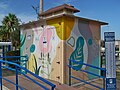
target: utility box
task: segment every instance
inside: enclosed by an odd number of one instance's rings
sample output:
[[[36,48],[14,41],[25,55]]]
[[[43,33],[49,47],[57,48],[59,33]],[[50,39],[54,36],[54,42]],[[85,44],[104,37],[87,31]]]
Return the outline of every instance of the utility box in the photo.
[[[68,8],[69,15],[65,13],[59,14],[59,12],[55,12],[58,14],[56,15],[45,13],[42,14],[43,19],[42,19],[25,24],[21,25],[21,36],[20,34],[21,40],[21,55],[28,55],[29,57],[26,68],[35,73],[45,78],[60,82],[61,83],[67,83],[68,85],[68,79],[69,75],[68,68],[69,60],[67,59],[73,59],[77,61],[81,61],[92,65],[100,67],[101,63],[100,58],[100,51],[101,25],[107,25],[107,23],[80,17],[74,16],[75,15],[70,15],[70,12]],[[72,74],[76,76],[85,80],[88,80],[96,77],[93,76],[79,71],[76,72],[72,69]],[[78,69],[84,69],[93,72],[97,74],[101,74],[99,70],[84,66],[85,65],[78,65]],[[63,7],[63,12],[67,9]],[[77,81],[72,80],[73,83],[76,83]],[[50,15],[49,16],[48,19],[46,14]]]

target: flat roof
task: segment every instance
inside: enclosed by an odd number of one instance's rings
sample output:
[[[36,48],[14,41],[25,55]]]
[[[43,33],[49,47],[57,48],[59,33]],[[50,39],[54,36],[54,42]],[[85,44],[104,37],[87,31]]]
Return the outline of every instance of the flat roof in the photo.
[[[73,8],[75,7],[67,4],[62,4],[64,5],[57,6],[47,10],[47,11],[44,12],[40,14],[40,16],[49,14],[53,12],[59,11],[60,10],[67,9],[73,11],[74,13],[79,12],[81,11],[75,8]]]
[[[46,21],[44,20],[49,20],[57,18],[64,16],[72,17],[75,18],[79,18],[81,20],[86,21],[90,21],[97,22],[101,25],[108,25],[108,23],[97,20],[90,19],[77,16],[74,15],[62,14],[60,15],[59,15],[52,17],[44,19],[42,19],[35,21],[30,22],[20,25],[20,27],[26,26],[29,25],[33,25],[35,23],[40,23],[41,22],[42,23]]]

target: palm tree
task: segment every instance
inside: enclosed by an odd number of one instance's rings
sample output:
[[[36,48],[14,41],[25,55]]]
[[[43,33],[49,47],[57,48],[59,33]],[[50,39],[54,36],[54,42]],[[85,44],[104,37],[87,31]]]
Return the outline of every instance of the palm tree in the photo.
[[[11,36],[12,32],[17,31],[15,30],[19,30],[19,21],[17,17],[13,14],[9,13],[8,16],[5,16],[2,22],[2,26],[4,31],[7,31],[7,36],[6,36],[8,40],[12,41],[11,40]]]
[[[0,28],[0,41],[8,41],[7,38],[7,32],[2,25]]]
[[[2,34],[3,36],[2,31],[2,26],[0,26],[0,42],[2,39]]]
[[[3,35],[2,33],[3,37],[3,39],[2,37],[3,41],[12,41],[13,45],[16,43],[19,43],[20,39],[19,41],[19,38],[15,38],[16,35],[18,37],[20,29],[19,28],[19,24],[20,26],[18,18],[17,19],[16,15],[9,13],[7,17],[6,15],[3,19],[2,24],[2,29],[0,30],[0,34],[2,31]],[[13,36],[13,34],[14,34],[14,35]]]

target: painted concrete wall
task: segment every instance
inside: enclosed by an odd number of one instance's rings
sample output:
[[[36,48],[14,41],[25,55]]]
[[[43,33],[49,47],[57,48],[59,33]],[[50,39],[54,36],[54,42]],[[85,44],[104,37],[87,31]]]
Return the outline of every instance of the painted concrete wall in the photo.
[[[27,55],[29,56],[29,60],[27,64],[27,68],[33,72],[34,72],[39,75],[46,78],[61,82],[62,83],[68,83],[68,69],[67,65],[69,60],[67,59],[74,59],[77,61],[82,61],[82,62],[91,64],[96,66],[100,66],[100,56],[99,52],[100,48],[99,46],[100,34],[100,24],[97,22],[83,20],[79,18],[70,17],[66,16],[61,16],[61,17],[53,19],[47,20],[45,23],[45,24],[43,28],[39,22],[35,23],[23,26],[22,25],[21,32],[21,55]],[[97,70],[73,63],[71,64],[76,68],[76,70],[72,70],[73,75],[74,75],[87,80],[93,78],[93,76],[83,73],[78,70],[77,69],[85,69],[91,71],[92,71],[97,74],[99,74],[99,71]],[[74,84],[77,81],[72,80]]]

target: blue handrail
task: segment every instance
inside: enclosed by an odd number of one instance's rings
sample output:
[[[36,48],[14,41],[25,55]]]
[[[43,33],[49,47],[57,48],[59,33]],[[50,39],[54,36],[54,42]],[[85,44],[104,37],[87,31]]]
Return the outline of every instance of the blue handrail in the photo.
[[[100,78],[106,78],[103,76],[101,76],[94,73],[90,72],[86,70],[81,70],[80,68],[80,71],[90,74],[96,76]],[[68,65],[69,67],[74,69],[74,67],[70,65]]]
[[[28,58],[27,56],[2,56],[4,57],[0,57],[1,58],[19,58],[23,57]]]
[[[73,60],[69,59],[70,61],[75,63],[84,65],[94,68],[105,71],[107,70],[104,68],[102,68],[88,64],[81,62],[80,62]]]
[[[4,79],[9,82],[15,85],[16,85],[16,90],[18,90],[18,88],[19,86],[21,90],[22,88],[22,87],[18,85],[18,72],[26,77],[35,83],[38,84],[38,85],[46,90],[50,90],[44,86],[40,84],[36,81],[25,74],[19,71],[15,72],[17,73],[16,76],[16,84],[13,82],[5,78]],[[1,66],[4,68],[6,68],[13,71],[15,71],[17,70],[6,66]]]
[[[38,85],[42,88],[46,90],[50,90],[38,82],[34,80],[22,72],[18,70],[21,69],[25,70],[25,71],[33,76],[38,79],[51,86],[51,90],[55,90],[53,89],[57,86],[47,80],[39,76],[38,76],[25,68],[15,63],[6,61],[0,60],[0,77],[1,89],[2,87],[2,68],[6,68],[10,70],[16,71],[16,90],[18,90],[19,85],[17,84],[19,84],[18,81],[18,73],[19,73],[25,76],[25,77],[29,79],[33,82]],[[2,66],[2,63],[5,63],[13,65],[17,68],[14,69],[13,68],[6,66]]]
[[[27,66],[28,56],[27,55],[25,56],[0,56],[0,59],[4,59],[2,60],[9,59],[15,59],[10,62],[19,63],[21,65],[23,65],[21,66],[26,68]],[[24,71],[22,71],[25,73],[28,73]]]
[[[0,84],[1,84],[0,88],[2,89],[2,67],[1,69],[2,65],[0,62]]]
[[[104,88],[101,88],[93,84],[89,83],[85,81],[75,77],[71,75],[71,69],[70,71],[71,68],[75,70],[76,70],[76,67],[75,67],[71,65],[72,63],[73,62],[77,64],[81,64],[89,67],[101,70],[105,72],[107,70],[104,68],[102,68],[88,64],[81,62],[80,62],[73,60],[69,59],[69,63],[68,67],[70,68],[69,71],[69,75],[70,73],[69,78],[69,85],[71,85],[71,78],[75,79],[79,81],[83,82],[92,86],[100,89],[100,90],[104,90]],[[101,78],[105,79],[105,77],[103,76],[98,75],[92,72],[85,70],[79,69],[80,71],[93,75],[98,77]],[[78,69],[77,68],[77,70],[78,70]]]
[[[100,87],[90,83],[80,79],[73,76],[70,77],[73,78],[77,80],[85,83],[97,88],[101,90],[102,90],[104,89]]]

